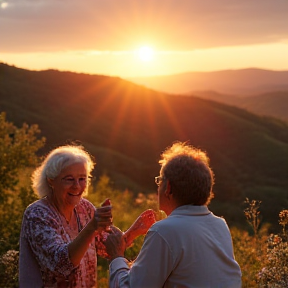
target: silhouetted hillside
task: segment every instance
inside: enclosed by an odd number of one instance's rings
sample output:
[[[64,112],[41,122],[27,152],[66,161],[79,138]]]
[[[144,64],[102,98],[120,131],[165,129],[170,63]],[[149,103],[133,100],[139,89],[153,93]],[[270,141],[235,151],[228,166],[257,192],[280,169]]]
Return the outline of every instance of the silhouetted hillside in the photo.
[[[257,114],[262,115],[270,116],[281,119],[288,122],[288,90],[286,91],[275,91],[258,95],[254,95],[243,97],[232,95],[226,95],[218,93],[211,91],[194,91],[191,95],[224,103],[242,108]]]
[[[140,85],[144,85],[149,88],[168,93],[179,94],[184,94],[191,93],[191,91],[215,91],[221,94],[246,95],[257,94],[275,91],[283,91],[288,90],[288,71],[275,71],[250,68],[251,69],[228,70],[209,72],[191,72],[165,76],[141,77],[129,78],[129,80]]]
[[[260,117],[241,109],[211,101],[189,96],[174,96],[150,90],[119,78],[54,71],[30,71],[0,64],[0,103],[1,111],[6,111],[8,120],[19,126],[24,122],[31,124],[37,123],[47,140],[46,150],[71,140],[81,141],[97,159],[96,174],[98,175],[106,171],[114,181],[116,186],[122,188],[128,187],[136,193],[156,191],[154,179],[159,173],[158,159],[162,150],[176,140],[184,141],[189,140],[191,144],[207,151],[216,176],[215,196],[210,208],[217,214],[225,216],[230,223],[244,223],[244,218],[241,205],[246,197],[262,200],[263,216],[267,221],[277,222],[279,210],[288,207],[288,125],[279,120]]]

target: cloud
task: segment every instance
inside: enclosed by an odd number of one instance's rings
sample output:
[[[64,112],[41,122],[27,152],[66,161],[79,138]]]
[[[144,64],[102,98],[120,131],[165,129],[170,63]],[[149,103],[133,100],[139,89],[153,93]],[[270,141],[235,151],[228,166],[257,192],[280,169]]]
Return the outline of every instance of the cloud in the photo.
[[[6,5],[6,9],[0,9],[1,52],[17,52],[81,50],[131,50],[136,45],[149,42],[163,50],[189,50],[216,47],[246,45],[281,42],[288,38],[287,23],[288,0],[243,0],[239,1],[223,0],[144,0],[80,0],[9,0],[1,2],[1,7]]]

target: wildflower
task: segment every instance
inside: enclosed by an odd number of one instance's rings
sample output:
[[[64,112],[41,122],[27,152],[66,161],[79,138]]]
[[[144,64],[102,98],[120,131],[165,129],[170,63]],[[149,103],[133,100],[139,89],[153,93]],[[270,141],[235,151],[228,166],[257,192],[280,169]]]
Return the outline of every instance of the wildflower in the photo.
[[[286,235],[286,228],[285,230],[287,223],[288,225],[288,210],[282,210],[279,214],[279,224],[282,225],[283,229],[283,234]]]

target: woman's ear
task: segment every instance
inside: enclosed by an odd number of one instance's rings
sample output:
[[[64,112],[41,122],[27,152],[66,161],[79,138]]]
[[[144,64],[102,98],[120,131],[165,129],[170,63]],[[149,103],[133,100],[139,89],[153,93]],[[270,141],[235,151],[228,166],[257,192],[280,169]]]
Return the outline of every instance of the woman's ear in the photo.
[[[53,188],[53,179],[46,177],[48,178],[46,178],[49,186]]]

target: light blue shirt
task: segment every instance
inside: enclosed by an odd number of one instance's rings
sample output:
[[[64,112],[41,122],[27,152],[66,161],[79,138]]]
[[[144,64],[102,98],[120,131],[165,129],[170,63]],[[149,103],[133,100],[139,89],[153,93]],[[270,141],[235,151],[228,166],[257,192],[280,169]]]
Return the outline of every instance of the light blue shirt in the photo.
[[[124,258],[119,257],[112,261],[109,268],[110,274],[110,288],[204,288],[241,288],[241,271],[239,266],[234,257],[231,235],[228,227],[224,219],[216,216],[208,210],[207,206],[201,206],[185,205],[177,208],[165,219],[155,223],[150,229],[146,236],[141,250],[130,270],[128,261]]]

